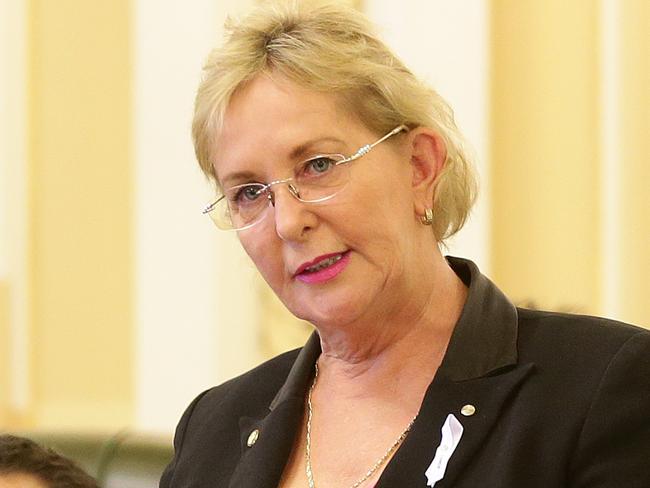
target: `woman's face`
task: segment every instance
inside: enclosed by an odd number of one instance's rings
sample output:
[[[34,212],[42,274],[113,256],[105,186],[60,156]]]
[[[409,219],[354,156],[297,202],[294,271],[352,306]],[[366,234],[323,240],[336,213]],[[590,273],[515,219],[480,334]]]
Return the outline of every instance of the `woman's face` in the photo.
[[[342,325],[357,320],[384,316],[393,307],[403,307],[411,292],[416,289],[423,264],[420,259],[423,235],[429,247],[435,245],[433,234],[417,220],[413,187],[413,175],[407,135],[398,135],[377,146],[366,155],[351,164],[349,184],[332,199],[321,203],[303,203],[294,198],[286,185],[274,186],[275,204],[257,225],[238,233],[242,245],[273,290],[293,314],[317,325]],[[223,128],[217,137],[213,160],[218,179],[223,187],[255,182],[266,183],[294,176],[294,169],[298,163],[322,153],[352,155],[359,147],[373,142],[383,135],[370,132],[363,124],[340,107],[340,103],[331,95],[308,90],[292,83],[259,76],[238,92],[231,102],[225,115]],[[321,269],[305,268],[319,264]]]

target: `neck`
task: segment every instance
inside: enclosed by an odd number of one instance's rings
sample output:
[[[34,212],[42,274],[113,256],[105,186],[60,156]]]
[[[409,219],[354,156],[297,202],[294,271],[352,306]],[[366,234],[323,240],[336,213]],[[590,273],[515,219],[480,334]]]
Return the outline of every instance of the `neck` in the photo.
[[[454,327],[459,317],[467,295],[467,289],[449,266],[441,253],[435,252],[433,266],[420,266],[430,272],[420,278],[416,286],[395,295],[394,303],[376,307],[373,316],[342,327],[318,327],[321,340],[322,353],[319,363],[324,383],[329,378],[339,380],[376,380],[380,382],[388,378],[398,378],[413,375],[424,375],[430,379],[437,369],[445,352]]]

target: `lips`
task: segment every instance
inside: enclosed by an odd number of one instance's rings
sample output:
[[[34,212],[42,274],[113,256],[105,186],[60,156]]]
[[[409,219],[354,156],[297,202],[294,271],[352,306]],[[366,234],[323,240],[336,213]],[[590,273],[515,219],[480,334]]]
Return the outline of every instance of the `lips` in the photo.
[[[340,253],[334,253],[320,256],[312,261],[304,263],[300,266],[294,276],[295,279],[308,285],[317,285],[326,283],[335,278],[345,270],[350,261],[350,250]]]
[[[319,271],[328,267],[334,264],[342,259],[345,254],[347,254],[347,251],[340,253],[333,253],[320,256],[311,261],[303,263],[297,270],[294,275],[295,276],[305,273],[313,273]]]
[[[342,259],[342,254],[336,255],[323,260],[312,266],[307,267],[302,271],[305,273],[311,273],[319,271],[332,265]]]

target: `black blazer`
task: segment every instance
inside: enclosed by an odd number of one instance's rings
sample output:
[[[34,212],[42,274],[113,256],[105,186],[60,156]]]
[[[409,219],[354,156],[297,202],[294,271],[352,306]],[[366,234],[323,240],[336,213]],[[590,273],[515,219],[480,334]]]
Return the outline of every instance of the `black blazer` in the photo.
[[[517,309],[470,261],[448,258],[457,274],[469,287],[469,295],[441,366],[429,386],[413,428],[382,474],[376,488],[427,487],[425,474],[441,441],[441,428],[450,412],[463,424],[463,435],[447,466],[443,479],[434,488],[569,488],[650,488],[650,331],[599,318]],[[306,393],[320,349],[318,336],[314,334],[303,348],[283,354],[241,376],[200,394],[186,410],[176,430],[175,455],[162,477],[160,488],[221,487],[276,488],[302,419]],[[246,442],[254,429],[259,429],[259,439],[249,448]],[[466,417],[460,411],[466,405],[475,406],[475,414]]]

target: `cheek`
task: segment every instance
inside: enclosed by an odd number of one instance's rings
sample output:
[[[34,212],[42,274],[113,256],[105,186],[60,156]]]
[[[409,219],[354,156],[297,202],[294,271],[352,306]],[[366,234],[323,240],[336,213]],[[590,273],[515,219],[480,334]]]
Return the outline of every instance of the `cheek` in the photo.
[[[405,211],[405,206],[412,210],[414,196],[411,179],[412,175],[410,164],[406,161],[386,157],[362,168],[356,176],[356,182],[352,181],[362,193],[361,197],[365,205],[371,205],[379,209],[383,212],[398,215]]]
[[[255,237],[249,233],[245,236],[240,236],[240,242],[245,251],[265,280],[272,286],[275,281],[280,277],[283,269],[281,254],[272,243],[268,242],[268,239],[264,239],[260,236]]]
[[[381,267],[391,269],[391,273],[398,273],[411,250],[415,233],[416,220],[410,187],[398,178],[394,178],[394,185],[386,181],[375,181],[376,185],[364,187],[363,195],[359,195],[359,199],[352,218],[346,222],[346,226],[353,234],[361,249],[368,253],[368,258]]]
[[[357,225],[365,227],[365,232],[369,232],[374,235],[395,238],[395,234],[409,234],[414,215],[413,197],[408,184],[404,182],[404,178],[402,174],[387,173],[381,177],[370,178],[359,190],[356,200],[353,205],[354,209],[351,214]]]

